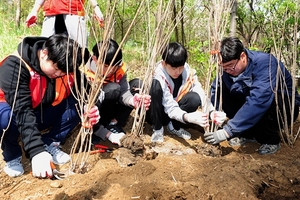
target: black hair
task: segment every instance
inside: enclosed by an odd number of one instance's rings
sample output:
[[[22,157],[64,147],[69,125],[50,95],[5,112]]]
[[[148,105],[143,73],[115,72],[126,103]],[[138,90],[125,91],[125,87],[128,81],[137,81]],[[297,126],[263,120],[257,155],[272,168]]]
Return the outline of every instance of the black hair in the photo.
[[[103,56],[103,58],[100,58],[101,61],[105,63],[104,64],[113,66],[120,65],[122,62],[122,51],[120,48],[114,60],[113,59],[119,47],[118,43],[112,39],[109,39],[109,40],[96,43],[92,49],[93,53],[96,57],[98,60],[100,54],[99,50],[101,50],[102,44],[104,49]]]
[[[225,63],[235,59],[240,59],[240,57],[241,53],[245,51],[242,42],[236,37],[226,37],[221,41],[220,52],[222,58],[222,62]]]
[[[184,66],[185,63],[187,59],[187,51],[184,46],[177,42],[172,42],[167,45],[162,54],[162,58],[165,63],[170,65],[173,67],[177,67]]]
[[[55,64],[57,64],[58,69],[59,69],[64,72],[72,72],[82,64],[82,50],[77,42],[69,38],[64,34],[55,34],[51,36],[44,43],[42,48],[47,50],[48,52],[48,60],[50,60]]]

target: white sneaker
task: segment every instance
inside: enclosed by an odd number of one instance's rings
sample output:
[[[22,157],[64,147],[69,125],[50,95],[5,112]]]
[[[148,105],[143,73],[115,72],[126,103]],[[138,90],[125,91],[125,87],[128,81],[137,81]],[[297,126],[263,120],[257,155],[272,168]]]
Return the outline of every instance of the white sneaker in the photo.
[[[151,142],[156,143],[162,143],[164,141],[164,137],[163,134],[164,130],[162,126],[162,128],[158,130],[153,130],[153,133],[151,137]]]
[[[53,142],[48,146],[49,145],[45,145],[45,147],[46,151],[52,155],[52,157],[54,164],[58,164],[59,165],[64,164],[70,161],[71,158],[70,157],[68,154],[60,150],[60,142]]]
[[[167,129],[169,133],[176,135],[179,137],[183,138],[183,139],[187,140],[191,139],[191,134],[187,131],[181,128],[179,130],[175,130],[171,122],[167,125]]]
[[[6,164],[4,168],[4,171],[8,176],[13,177],[21,176],[24,172],[24,171],[21,161],[22,157],[21,156],[13,160],[6,162]]]
[[[126,134],[122,132],[120,133],[116,132],[118,133],[111,133],[109,137],[108,136],[108,140],[112,142],[114,144],[118,144],[120,147],[121,143],[120,141],[121,139],[121,138]]]

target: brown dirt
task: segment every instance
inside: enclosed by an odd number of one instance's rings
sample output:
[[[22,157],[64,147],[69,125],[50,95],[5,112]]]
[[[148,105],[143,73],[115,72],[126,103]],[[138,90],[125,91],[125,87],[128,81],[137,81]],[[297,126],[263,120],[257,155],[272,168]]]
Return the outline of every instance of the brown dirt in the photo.
[[[13,178],[8,177],[2,170],[4,162],[0,162],[1,169],[0,178],[0,199],[28,199],[86,200],[93,199],[128,200],[133,199],[154,200],[177,199],[175,200],[206,199],[300,199],[300,144],[298,139],[293,148],[283,145],[277,154],[261,156],[256,152],[260,145],[256,143],[248,143],[238,148],[231,148],[226,141],[219,146],[213,146],[203,143],[203,129],[186,129],[192,133],[192,139],[188,141],[169,135],[165,132],[165,142],[161,145],[153,146],[150,142],[151,128],[146,123],[143,138],[145,145],[144,151],[133,154],[126,148],[119,148],[104,141],[103,144],[117,149],[112,153],[105,153],[90,155],[85,174],[77,174],[69,175],[63,180],[38,179],[31,176],[31,167],[29,162],[25,157],[22,161],[26,172],[21,177]],[[69,152],[75,137],[76,131],[63,147],[64,151]],[[68,165],[58,167],[62,171],[68,169]],[[300,122],[296,122],[295,133],[297,132]],[[130,131],[129,125],[125,130]]]

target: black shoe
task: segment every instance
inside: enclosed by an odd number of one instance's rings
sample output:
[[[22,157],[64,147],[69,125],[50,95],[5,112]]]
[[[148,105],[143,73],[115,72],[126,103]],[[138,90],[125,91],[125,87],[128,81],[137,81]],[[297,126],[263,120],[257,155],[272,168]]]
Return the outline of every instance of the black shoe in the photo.
[[[93,145],[98,144],[102,141],[102,139],[94,134],[92,134],[92,144],[95,144]]]
[[[122,132],[125,133],[123,129],[121,129],[123,128],[117,125],[108,125],[106,128],[111,132],[117,134]]]

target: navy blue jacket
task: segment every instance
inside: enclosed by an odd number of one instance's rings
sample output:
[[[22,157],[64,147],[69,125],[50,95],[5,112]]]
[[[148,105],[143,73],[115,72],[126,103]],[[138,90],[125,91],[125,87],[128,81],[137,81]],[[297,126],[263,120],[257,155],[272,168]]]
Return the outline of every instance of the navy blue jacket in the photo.
[[[292,77],[288,70],[284,66],[280,61],[279,64],[280,70],[278,70],[281,76],[278,80],[277,76],[278,60],[273,55],[256,51],[245,50],[248,57],[248,65],[243,73],[236,77],[234,77],[225,72],[222,74],[222,80],[233,96],[245,96],[245,102],[232,119],[229,120],[227,124],[223,127],[232,138],[239,135],[244,131],[254,126],[262,117],[269,108],[275,97],[275,91],[277,78],[280,86],[285,82],[284,88],[279,88],[277,91],[278,94],[282,94],[282,92],[286,95],[292,96]],[[216,78],[211,87],[211,99],[214,103],[216,92]],[[300,97],[297,91],[295,89],[296,93],[295,100],[296,98],[295,106],[300,106]],[[218,98],[216,108],[220,107]]]

